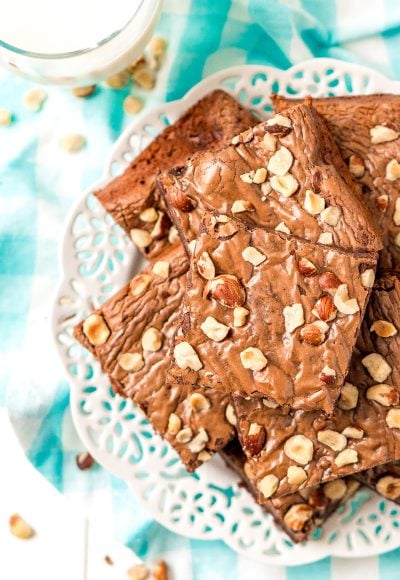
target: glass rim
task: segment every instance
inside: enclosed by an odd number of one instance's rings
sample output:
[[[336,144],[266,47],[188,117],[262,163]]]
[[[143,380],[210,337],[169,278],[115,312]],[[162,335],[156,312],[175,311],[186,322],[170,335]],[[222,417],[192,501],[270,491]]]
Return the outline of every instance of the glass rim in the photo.
[[[0,39],[0,49],[2,48],[15,53],[21,56],[37,59],[48,60],[59,60],[77,57],[93,51],[105,45],[129,27],[137,13],[144,3],[144,0],[140,0],[135,10],[126,23],[121,27],[96,43],[95,45],[84,48],[66,52],[56,53],[44,53],[26,50],[10,44]]]

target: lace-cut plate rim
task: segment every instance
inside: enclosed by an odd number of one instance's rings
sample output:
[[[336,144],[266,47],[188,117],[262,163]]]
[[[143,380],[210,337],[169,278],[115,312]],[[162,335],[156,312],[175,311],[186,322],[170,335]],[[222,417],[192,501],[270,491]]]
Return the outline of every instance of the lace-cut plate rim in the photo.
[[[365,557],[382,553],[400,547],[400,507],[363,488],[303,545],[294,545],[244,489],[237,485],[238,478],[224,464],[220,457],[215,457],[193,474],[187,474],[175,453],[153,430],[142,414],[131,402],[115,395],[94,357],[78,345],[72,336],[73,326],[106,300],[143,267],[144,261],[128,238],[106,213],[93,194],[127,166],[154,137],[205,94],[217,88],[225,89],[263,119],[271,110],[270,95],[275,92],[289,97],[320,96],[333,96],[382,92],[400,93],[400,83],[391,80],[368,68],[330,59],[313,59],[297,65],[285,71],[263,66],[245,65],[218,72],[192,88],[184,98],[161,106],[142,116],[123,132],[113,148],[102,179],[84,193],[78,204],[73,208],[67,221],[61,251],[63,275],[52,312],[52,330],[56,347],[71,385],[71,406],[75,425],[84,445],[99,464],[125,481],[158,522],[175,532],[193,539],[222,539],[236,551],[264,563],[296,565],[312,562],[328,556]]]

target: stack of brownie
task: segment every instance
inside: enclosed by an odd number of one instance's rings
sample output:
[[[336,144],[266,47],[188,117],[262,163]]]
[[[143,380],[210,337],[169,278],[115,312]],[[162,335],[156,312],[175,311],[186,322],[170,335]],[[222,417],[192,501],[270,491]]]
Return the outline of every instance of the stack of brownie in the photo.
[[[141,408],[156,430],[176,449],[188,471],[193,471],[219,451],[254,497],[273,516],[294,541],[302,541],[357,489],[361,481],[387,498],[400,501],[400,393],[400,128],[397,120],[400,109],[400,97],[384,95],[295,101],[273,96],[276,115],[261,123],[225,92],[215,91],[202,99],[151,143],[123,173],[95,195],[150,261],[148,267],[75,329],[76,338],[97,357],[117,393],[132,400]]]

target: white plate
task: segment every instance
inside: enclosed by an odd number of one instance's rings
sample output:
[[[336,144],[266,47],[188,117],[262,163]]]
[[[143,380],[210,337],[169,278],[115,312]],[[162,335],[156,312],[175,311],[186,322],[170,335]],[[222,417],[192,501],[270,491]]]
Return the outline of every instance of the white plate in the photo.
[[[174,121],[198,99],[215,88],[224,88],[261,116],[265,116],[270,109],[269,95],[274,92],[289,96],[328,96],[382,92],[400,92],[400,85],[367,68],[330,59],[317,59],[305,62],[286,71],[264,66],[240,66],[220,72],[196,85],[183,99],[168,103],[143,116],[126,130],[115,144],[102,180],[86,192],[73,210],[66,226],[62,250],[63,277],[54,307],[52,324],[55,341],[71,385],[71,406],[76,427],[85,446],[101,465],[127,482],[158,522],[175,532],[191,538],[206,539],[222,539],[237,552],[267,563],[294,565],[315,561],[327,556],[358,557],[382,553],[400,546],[400,518],[397,506],[364,489],[317,532],[314,538],[303,545],[293,545],[273,523],[272,518],[261,510],[246,491],[237,486],[237,477],[226,468],[218,456],[202,466],[196,474],[188,474],[174,451],[156,435],[142,414],[131,402],[113,394],[110,384],[92,355],[79,346],[72,336],[73,326],[116,291],[142,267],[144,261],[121,230],[105,212],[92,194],[119,172],[169,123]]]

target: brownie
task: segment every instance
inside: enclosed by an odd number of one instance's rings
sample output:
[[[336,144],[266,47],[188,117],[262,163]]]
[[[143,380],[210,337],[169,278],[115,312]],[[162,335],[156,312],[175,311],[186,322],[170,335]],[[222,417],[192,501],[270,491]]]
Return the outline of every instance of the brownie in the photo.
[[[345,503],[353,495],[360,485],[354,478],[337,479],[330,483],[312,488],[296,493],[273,499],[263,503],[262,508],[273,516],[276,524],[296,543],[301,542],[312,536],[318,526],[321,526],[340,505]],[[252,482],[252,478],[246,458],[237,440],[234,440],[220,453],[228,466],[233,469],[240,478],[242,484],[258,503],[259,492]]]
[[[394,462],[382,465],[367,470],[356,475],[357,480],[366,485],[384,497],[400,504],[400,462]]]
[[[379,269],[400,269],[400,138],[400,95],[374,95],[316,99],[312,100],[313,105],[324,118],[350,170],[359,182],[364,193],[363,199],[373,214],[383,236],[383,247],[379,261]],[[276,112],[283,112],[297,101],[277,96],[273,99]]]
[[[293,411],[286,407],[272,409],[265,406],[264,401],[234,396],[234,403],[238,421],[237,427],[242,446],[248,457],[259,488],[265,497],[292,493],[300,489],[359,472],[400,459],[400,369],[399,365],[400,349],[400,275],[386,274],[377,280],[368,304],[346,382],[342,389],[334,417],[328,417],[318,412]]]
[[[185,316],[178,347],[174,351],[175,375],[193,386],[198,384],[245,396],[266,397],[270,403],[311,410],[320,409],[332,413],[346,375],[373,280],[376,261],[370,253],[353,253],[301,240],[283,233],[250,226],[232,218],[206,213],[197,239],[191,264],[189,286],[185,301]],[[198,362],[194,364],[180,351],[183,347],[194,352]]]
[[[137,276],[120,291],[75,328],[75,336],[99,361],[104,372],[108,375],[115,390],[123,396],[131,398],[143,411],[156,430],[176,449],[188,470],[193,470],[229,441],[234,432],[224,415],[229,399],[220,392],[202,389],[193,390],[182,384],[172,389],[165,381],[166,373],[170,363],[169,348],[176,329],[182,298],[186,290],[187,258],[182,246],[175,246],[166,251],[152,264]]]
[[[210,209],[255,225],[286,232],[308,241],[329,245],[352,251],[368,251],[375,252],[381,248],[381,242],[374,220],[364,203],[358,186],[352,178],[324,122],[311,105],[306,104],[289,108],[285,113],[260,124],[234,138],[230,145],[216,152],[205,152],[195,155],[187,165],[160,175],[157,182],[166,201],[172,218],[185,241],[189,242],[196,238],[204,209]]]
[[[147,257],[154,258],[172,242],[177,241],[177,236],[166,214],[164,205],[160,199],[155,188],[155,178],[158,172],[186,163],[188,158],[197,151],[205,149],[213,150],[228,142],[233,136],[255,124],[257,120],[230,95],[221,90],[216,90],[203,98],[193,106],[180,118],[168,127],[158,136],[149,145],[129,166],[122,175],[118,176],[95,194],[106,209],[127,234],[132,236]]]

